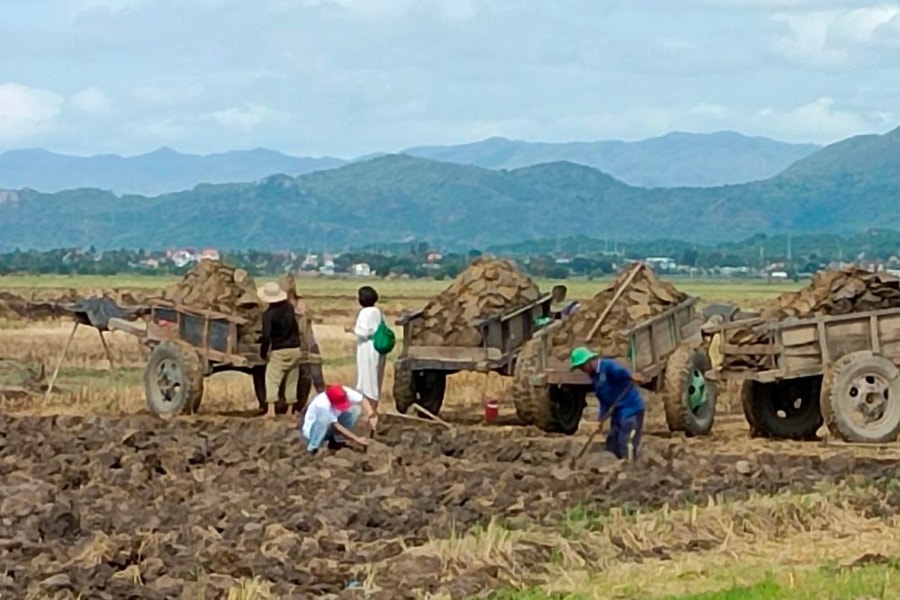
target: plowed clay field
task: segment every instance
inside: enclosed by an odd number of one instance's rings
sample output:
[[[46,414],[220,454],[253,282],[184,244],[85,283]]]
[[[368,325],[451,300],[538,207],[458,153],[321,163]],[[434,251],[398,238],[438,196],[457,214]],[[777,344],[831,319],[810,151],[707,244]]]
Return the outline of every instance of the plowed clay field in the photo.
[[[161,419],[139,415],[122,417],[84,416],[0,418],[0,597],[171,598],[202,593],[214,598],[255,580],[265,582],[268,594],[282,598],[353,597],[364,586],[369,598],[418,598],[430,593],[463,599],[512,584],[541,584],[561,565],[553,563],[563,537],[560,526],[586,510],[596,517],[618,511],[620,534],[609,520],[596,545],[572,543],[562,550],[585,564],[663,562],[681,554],[710,552],[724,542],[703,528],[665,531],[652,544],[638,537],[625,537],[623,508],[632,515],[695,506],[708,507],[786,493],[804,494],[851,479],[857,483],[887,481],[897,469],[893,460],[852,456],[848,451],[790,455],[766,449],[729,451],[727,444],[648,437],[644,459],[626,467],[592,456],[574,472],[564,466],[577,439],[525,437],[523,430],[478,428],[455,430],[386,418],[378,438],[385,446],[365,454],[345,449],[327,456],[307,457],[292,424],[246,419]],[[852,498],[855,509],[875,520],[891,518],[900,507],[900,492],[874,489],[872,499]],[[804,515],[747,509],[745,528],[756,518],[769,536],[789,531]],[[747,535],[736,520],[735,540]]]

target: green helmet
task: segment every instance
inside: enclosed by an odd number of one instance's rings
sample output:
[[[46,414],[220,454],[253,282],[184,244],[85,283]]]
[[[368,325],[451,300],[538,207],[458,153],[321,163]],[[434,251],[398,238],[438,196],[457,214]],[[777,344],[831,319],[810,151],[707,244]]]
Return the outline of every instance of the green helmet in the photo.
[[[571,368],[572,370],[580,368],[592,360],[598,357],[599,355],[585,347],[578,347],[572,350],[570,359],[571,361]]]

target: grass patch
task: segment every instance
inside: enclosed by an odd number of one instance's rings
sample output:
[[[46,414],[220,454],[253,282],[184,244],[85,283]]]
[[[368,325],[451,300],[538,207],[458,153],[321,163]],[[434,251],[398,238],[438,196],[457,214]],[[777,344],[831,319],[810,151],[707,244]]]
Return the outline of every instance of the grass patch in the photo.
[[[900,566],[894,561],[857,567],[838,568],[827,566],[799,573],[793,572],[783,575],[760,574],[760,580],[756,583],[745,585],[733,585],[725,589],[695,594],[652,596],[660,600],[867,600],[895,598],[900,597]],[[535,587],[519,590],[503,590],[491,596],[491,600],[594,600],[598,598],[615,598],[619,600],[636,600],[640,598],[651,598],[644,592],[620,592],[609,595],[599,587],[593,590],[570,594],[558,593],[547,593]]]
[[[126,289],[160,289],[178,281],[179,277],[148,275],[94,276],[90,275],[9,275],[0,278],[0,289],[22,290],[27,289],[68,289],[85,290],[119,288]],[[387,301],[392,295],[413,298],[428,298],[437,294],[450,284],[449,280],[440,281],[427,279],[411,280],[384,280],[380,279],[302,277],[297,280],[298,286],[307,297],[338,295],[354,296],[359,286],[367,284],[373,285]],[[787,291],[796,291],[803,283],[784,282],[770,283],[765,281],[696,279],[684,277],[671,277],[671,281],[680,289],[687,293],[720,301],[740,300],[744,301],[770,298]],[[570,298],[589,298],[612,282],[612,277],[591,280],[582,277],[563,280],[536,279],[536,283],[547,293],[555,285],[561,283],[567,285]],[[261,283],[275,279],[270,277],[259,277],[257,283]]]

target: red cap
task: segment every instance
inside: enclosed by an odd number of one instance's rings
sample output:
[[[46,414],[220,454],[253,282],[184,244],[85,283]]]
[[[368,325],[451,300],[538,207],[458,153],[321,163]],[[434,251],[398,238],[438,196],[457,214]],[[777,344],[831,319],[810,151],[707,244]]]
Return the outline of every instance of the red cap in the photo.
[[[343,385],[331,385],[326,388],[326,394],[333,408],[340,412],[344,412],[350,408],[350,403]]]

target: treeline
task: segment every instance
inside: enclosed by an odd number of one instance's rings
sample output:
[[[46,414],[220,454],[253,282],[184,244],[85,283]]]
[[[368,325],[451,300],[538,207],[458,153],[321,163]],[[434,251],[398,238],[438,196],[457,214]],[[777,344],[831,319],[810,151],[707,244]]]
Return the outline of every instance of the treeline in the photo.
[[[653,257],[670,259],[670,268],[679,272],[717,272],[723,269],[757,275],[774,266],[789,273],[811,273],[834,262],[882,263],[891,268],[900,268],[900,232],[888,229],[874,229],[857,235],[845,237],[835,235],[769,236],[762,234],[737,242],[707,246],[676,240],[625,243],[581,237],[535,241],[483,249],[490,254],[515,257],[526,272],[535,277],[562,279],[570,276],[599,277],[613,273],[628,261]],[[355,265],[365,265],[377,276],[453,278],[483,251],[476,248],[464,253],[440,253],[426,242],[385,245],[336,254],[327,265],[322,254],[310,265],[305,252],[226,251],[221,254],[222,260],[245,269],[255,276],[276,274],[289,270],[320,270],[342,276],[353,272]],[[138,249],[99,250],[89,249],[17,250],[0,254],[0,273],[115,275],[120,274],[181,275],[190,267],[171,253]]]

